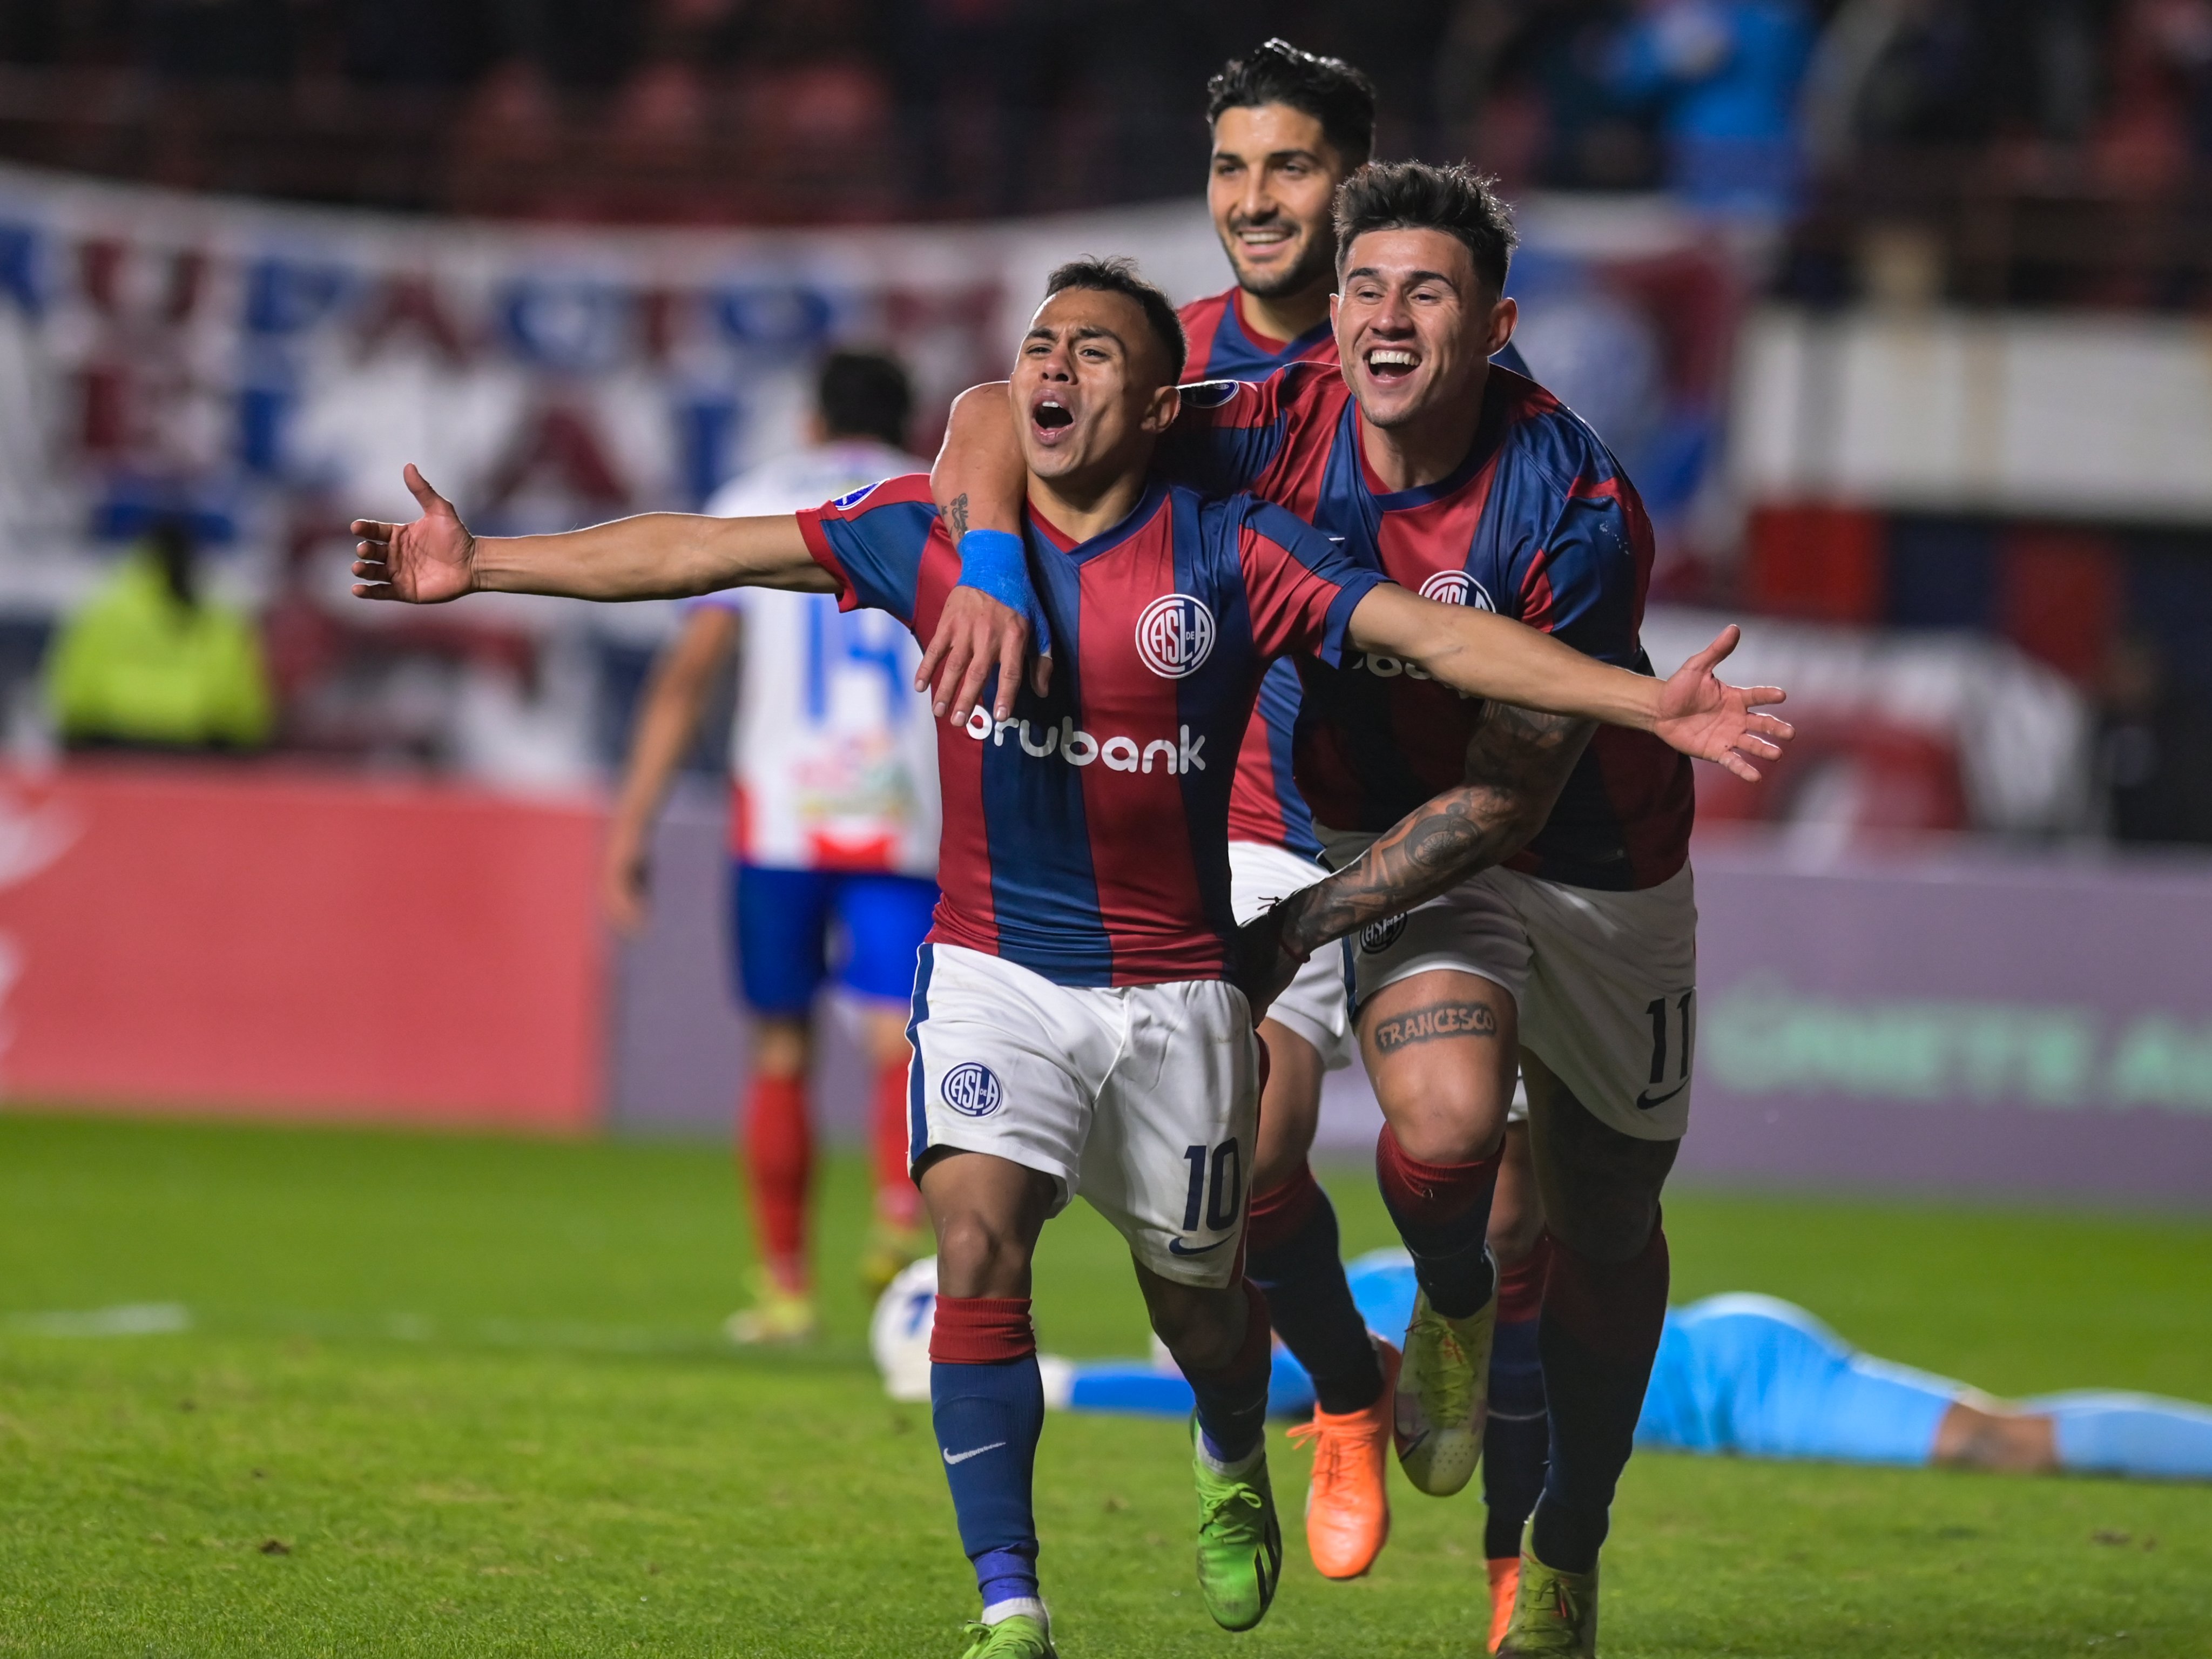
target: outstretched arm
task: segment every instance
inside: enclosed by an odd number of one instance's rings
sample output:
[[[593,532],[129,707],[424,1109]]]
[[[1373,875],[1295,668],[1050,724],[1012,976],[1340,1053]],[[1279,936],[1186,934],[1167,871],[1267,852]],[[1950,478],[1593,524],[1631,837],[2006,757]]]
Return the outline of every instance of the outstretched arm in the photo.
[[[1714,762],[1750,781],[1760,775],[1752,759],[1776,760],[1793,730],[1785,721],[1754,710],[1784,701],[1784,693],[1774,687],[1736,688],[1719,680],[1713,671],[1741,639],[1733,624],[1665,682],[1604,664],[1537,630],[1489,611],[1440,605],[1385,585],[1363,597],[1349,620],[1348,638],[1359,649],[1407,658],[1439,681],[1463,692],[1530,708],[1651,732],[1680,752]]]
[[[931,690],[935,714],[964,720],[994,665],[999,671],[995,719],[1009,719],[1032,641],[1034,597],[1027,606],[1016,606],[966,580],[966,544],[970,532],[989,532],[1020,543],[1027,478],[1006,381],[973,386],[954,401],[931,480],[933,494],[956,547],[963,551],[963,580],[950,592],[920,665],[915,688]],[[1035,690],[1041,696],[1049,689],[1051,659],[1049,641],[1044,641],[1030,672]]]
[[[1371,844],[1361,858],[1333,876],[1295,892],[1239,930],[1237,976],[1258,1014],[1293,978],[1298,965],[1324,945],[1414,908],[1478,872],[1510,858],[1543,826],[1594,729],[1590,721],[1492,702],[1486,708],[1467,749],[1467,781],[1419,806]]]
[[[665,513],[647,514],[561,534],[480,538],[470,532],[454,508],[410,464],[404,476],[423,514],[407,525],[356,520],[356,597],[417,604],[443,603],[472,592],[504,591],[609,600],[686,597],[732,586],[752,586],[825,592],[836,591],[836,580],[812,559],[793,516],[728,519]]]

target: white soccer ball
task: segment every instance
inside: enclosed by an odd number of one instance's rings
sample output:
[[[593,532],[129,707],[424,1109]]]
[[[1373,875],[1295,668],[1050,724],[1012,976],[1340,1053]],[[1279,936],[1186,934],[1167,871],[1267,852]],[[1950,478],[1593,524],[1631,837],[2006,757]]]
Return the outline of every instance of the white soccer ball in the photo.
[[[871,1318],[870,1349],[890,1398],[904,1402],[927,1402],[931,1396],[931,1364],[929,1352],[937,1290],[937,1271],[933,1255],[915,1261],[897,1275],[880,1297]]]

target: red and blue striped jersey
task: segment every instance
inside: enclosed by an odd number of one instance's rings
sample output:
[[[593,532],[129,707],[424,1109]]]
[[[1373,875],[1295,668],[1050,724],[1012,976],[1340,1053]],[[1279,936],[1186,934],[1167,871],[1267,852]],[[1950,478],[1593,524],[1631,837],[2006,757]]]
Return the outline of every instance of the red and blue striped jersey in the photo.
[[[1213,489],[1248,489],[1310,520],[1364,563],[1429,598],[1494,609],[1602,659],[1649,673],[1638,635],[1654,549],[1650,527],[1633,486],[1589,426],[1527,377],[1492,366],[1475,442],[1463,465],[1438,484],[1395,493],[1383,491],[1363,457],[1356,402],[1335,366],[1297,363],[1262,381],[1186,391],[1183,416],[1162,457],[1170,471]],[[1355,653],[1339,665],[1299,665],[1305,701],[1294,744],[1297,783],[1319,823],[1339,830],[1380,831],[1432,796],[1464,781],[1464,753],[1481,708],[1395,659]],[[1577,766],[1548,821],[1510,867],[1570,884],[1622,891],[1656,885],[1684,866],[1694,808],[1689,761],[1651,735],[1601,726]]]
[[[1221,293],[1189,302],[1177,311],[1188,343],[1185,377],[1192,380],[1262,380],[1290,362],[1303,361],[1336,362],[1337,354],[1332,324],[1328,319],[1291,341],[1277,340],[1253,331],[1243,320],[1239,289],[1233,286]]]
[[[1245,495],[1212,500],[1156,481],[1122,523],[1099,537],[1073,544],[1031,514],[1026,532],[1030,574],[1058,646],[1051,692],[1041,699],[1024,685],[1010,720],[995,723],[985,702],[963,726],[939,726],[937,748],[943,815],[933,940],[995,954],[1066,986],[1118,986],[1224,976],[1232,933],[1227,825],[1234,757],[1268,663],[1285,655],[1340,661],[1352,609],[1382,579],[1280,507]],[[837,580],[841,606],[883,609],[927,640],[958,575],[958,559],[932,504],[927,476],[896,479],[798,517],[811,552]]]
[[[1285,659],[1269,668],[1254,717],[1240,748],[1230,813],[1230,839],[1278,844],[1311,858],[1321,851],[1310,811],[1293,779],[1293,737],[1300,702],[1297,671]],[[1291,362],[1336,363],[1335,339],[1328,321],[1286,343],[1256,334],[1244,324],[1237,287],[1218,294],[1190,302],[1178,311],[1188,343],[1186,377],[1194,380],[1261,380]]]

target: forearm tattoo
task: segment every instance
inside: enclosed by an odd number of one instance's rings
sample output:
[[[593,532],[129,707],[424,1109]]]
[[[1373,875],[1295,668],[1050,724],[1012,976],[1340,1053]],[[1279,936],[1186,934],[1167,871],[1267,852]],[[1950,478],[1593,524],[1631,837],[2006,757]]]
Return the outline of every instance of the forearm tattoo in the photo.
[[[1387,1054],[1415,1044],[1455,1037],[1496,1037],[1498,1028],[1494,1011],[1484,1004],[1462,1001],[1437,1003],[1376,1022],[1372,1038],[1378,1051]]]
[[[969,527],[969,495],[963,491],[955,496],[945,508],[945,515],[951,539],[956,548],[964,538]]]
[[[1331,941],[1414,908],[1471,875],[1513,856],[1542,826],[1594,728],[1590,722],[1494,703],[1488,706],[1468,747],[1465,783],[1433,799],[1383,834],[1352,866],[1289,897],[1282,935],[1286,950],[1304,956]]]

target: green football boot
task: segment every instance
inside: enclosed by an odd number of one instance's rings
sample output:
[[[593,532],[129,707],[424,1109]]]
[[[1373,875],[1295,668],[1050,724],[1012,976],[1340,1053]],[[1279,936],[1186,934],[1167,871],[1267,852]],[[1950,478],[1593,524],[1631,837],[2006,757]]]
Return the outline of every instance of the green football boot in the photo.
[[[1598,1622],[1598,1572],[1571,1573],[1547,1567],[1534,1555],[1529,1531],[1524,1530],[1517,1588],[1510,1621],[1496,1652],[1498,1659],[1595,1659]]]
[[[1206,1608],[1218,1624],[1232,1632],[1258,1626],[1273,1601],[1282,1565],[1283,1547],[1263,1450],[1249,1474],[1237,1478],[1219,1474],[1205,1459],[1194,1418],[1194,1474],[1200,1504],[1197,1575]]]
[[[1058,1659],[1045,1623],[1027,1614],[1015,1614],[990,1626],[973,1621],[963,1626],[963,1635],[971,1639],[961,1659]]]
[[[1475,1313],[1462,1319],[1450,1319],[1433,1310],[1425,1291],[1419,1295],[1407,1328],[1395,1394],[1395,1441],[1401,1466],[1415,1488],[1431,1496],[1450,1496],[1467,1486],[1480,1462],[1486,1421],[1488,1379],[1497,1308],[1495,1291]]]

